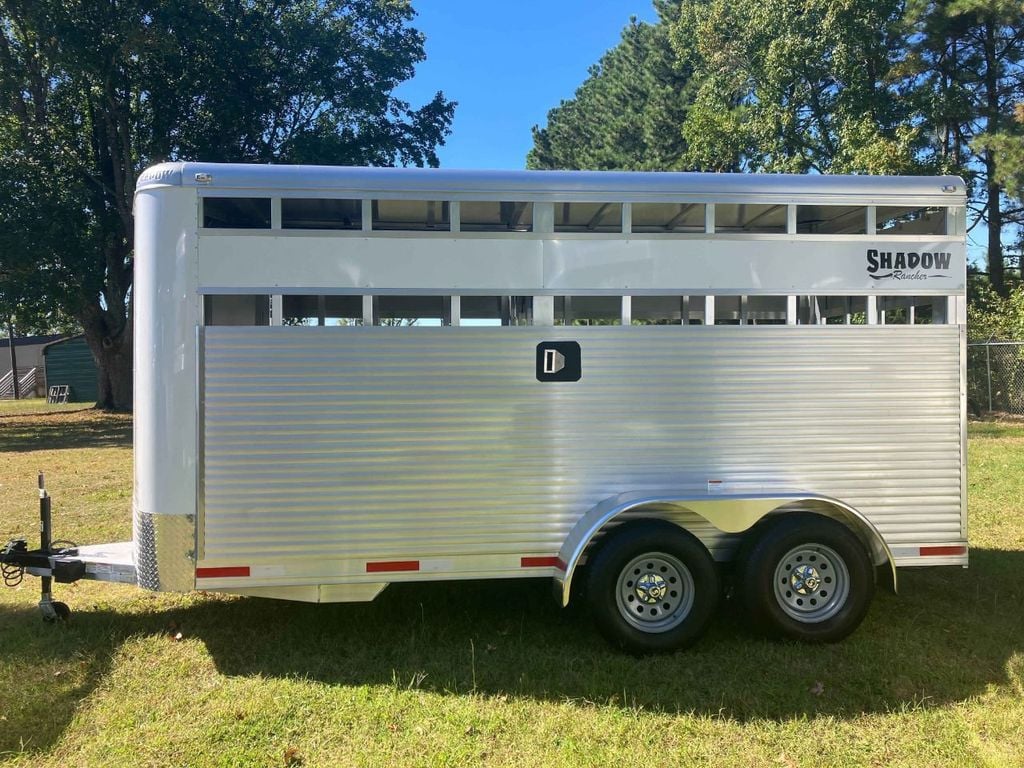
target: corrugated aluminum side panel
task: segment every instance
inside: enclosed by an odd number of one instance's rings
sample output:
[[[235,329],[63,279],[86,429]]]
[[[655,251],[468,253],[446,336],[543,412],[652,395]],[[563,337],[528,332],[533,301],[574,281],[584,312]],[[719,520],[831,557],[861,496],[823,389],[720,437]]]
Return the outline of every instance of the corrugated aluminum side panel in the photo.
[[[294,558],[404,559],[446,555],[556,552],[574,522],[600,500],[625,491],[706,491],[708,479],[719,479],[739,492],[798,490],[834,496],[860,509],[876,524],[890,545],[961,540],[960,346],[957,326],[664,327],[449,328],[213,327],[204,329],[204,483],[201,558],[251,564]],[[536,345],[542,341],[573,339],[581,344],[583,378],[574,384],[536,381]]]

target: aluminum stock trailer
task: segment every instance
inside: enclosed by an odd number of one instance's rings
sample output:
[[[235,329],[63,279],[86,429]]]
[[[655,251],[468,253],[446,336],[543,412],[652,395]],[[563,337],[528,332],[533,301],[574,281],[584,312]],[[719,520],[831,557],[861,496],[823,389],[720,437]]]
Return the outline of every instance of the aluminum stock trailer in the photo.
[[[878,578],[894,587],[899,567],[968,565],[965,466],[965,184],[960,178],[430,170],[172,163],[144,171],[136,190],[134,540],[67,550],[12,541],[1,558],[44,578],[43,615],[63,615],[49,595],[49,578],[120,580],[158,591],[210,591],[311,602],[367,601],[393,582],[507,578],[550,578],[560,605],[585,595],[599,629],[615,644],[636,652],[674,650],[696,640],[717,608],[724,578],[754,627],[807,641],[835,641],[851,633],[865,616]]]

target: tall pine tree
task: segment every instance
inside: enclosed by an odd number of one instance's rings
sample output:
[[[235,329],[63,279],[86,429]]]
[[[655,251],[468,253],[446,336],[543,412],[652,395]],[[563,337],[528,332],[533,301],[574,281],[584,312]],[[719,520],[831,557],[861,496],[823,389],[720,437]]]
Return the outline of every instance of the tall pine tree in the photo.
[[[916,72],[924,104],[920,120],[932,131],[932,146],[937,163],[945,170],[965,175],[972,189],[973,229],[981,228],[987,255],[989,277],[995,291],[1006,295],[1004,240],[1009,228],[1024,225],[1024,210],[1020,188],[1014,179],[1024,177],[1021,161],[1024,132],[1020,111],[1024,98],[1024,8],[1018,0],[922,0],[911,5],[908,12],[908,63]]]
[[[670,25],[678,13],[679,0],[656,0],[659,22],[650,25],[633,19],[623,31],[620,43],[604,55],[572,98],[563,102],[548,113],[546,126],[533,128],[534,145],[527,158],[528,168],[666,170],[683,168],[684,145],[681,130],[689,100],[687,93],[690,75],[689,67],[678,61],[671,49],[668,38]]]

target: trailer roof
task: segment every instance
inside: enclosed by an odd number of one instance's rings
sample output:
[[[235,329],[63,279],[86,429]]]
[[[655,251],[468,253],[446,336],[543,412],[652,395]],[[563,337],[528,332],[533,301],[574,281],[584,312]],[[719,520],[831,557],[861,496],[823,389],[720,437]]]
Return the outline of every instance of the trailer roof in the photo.
[[[518,199],[563,201],[590,200],[648,201],[653,200],[731,200],[756,198],[775,202],[809,200],[819,202],[839,201],[883,204],[909,201],[930,205],[963,205],[967,185],[957,176],[900,176],[588,171],[472,170],[406,168],[380,168],[335,166],[228,164],[181,162],[155,165],[140,174],[137,191],[163,186],[186,186],[220,190],[286,192],[352,193],[372,197],[395,195],[452,199]]]

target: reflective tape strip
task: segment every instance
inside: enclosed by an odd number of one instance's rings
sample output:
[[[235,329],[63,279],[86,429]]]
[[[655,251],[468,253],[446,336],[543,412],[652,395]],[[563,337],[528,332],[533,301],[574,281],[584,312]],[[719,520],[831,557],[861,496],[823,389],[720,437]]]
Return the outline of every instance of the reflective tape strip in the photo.
[[[417,559],[410,561],[393,561],[371,562],[366,562],[366,573],[389,572],[397,572],[420,571],[420,563]]]
[[[967,547],[963,545],[951,545],[947,546],[930,546],[920,547],[919,552],[919,556],[950,556],[963,555],[967,553]]]
[[[219,578],[250,577],[250,567],[246,566],[239,566],[237,567],[219,567],[197,568],[195,574],[197,578]]]
[[[548,567],[553,567],[565,571],[565,565],[558,557],[552,556],[539,556],[529,557],[525,556],[521,558],[521,568]]]

